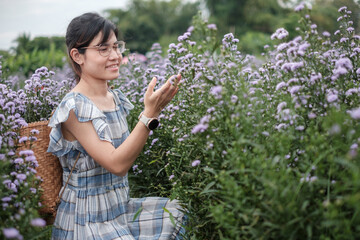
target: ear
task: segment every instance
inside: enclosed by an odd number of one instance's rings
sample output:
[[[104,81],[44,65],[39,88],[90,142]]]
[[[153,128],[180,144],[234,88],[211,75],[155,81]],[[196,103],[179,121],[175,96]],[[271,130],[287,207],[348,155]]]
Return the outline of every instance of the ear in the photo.
[[[84,60],[83,59],[83,55],[79,53],[78,49],[74,48],[73,47],[70,51],[70,55],[73,60],[78,64],[80,65],[82,64]]]

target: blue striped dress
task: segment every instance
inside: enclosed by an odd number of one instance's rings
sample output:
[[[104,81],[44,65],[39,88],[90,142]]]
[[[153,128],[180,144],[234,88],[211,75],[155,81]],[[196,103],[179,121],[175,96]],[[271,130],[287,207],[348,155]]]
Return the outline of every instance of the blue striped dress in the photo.
[[[181,239],[184,232],[183,221],[185,217],[177,201],[159,197],[129,198],[129,188],[127,175],[123,177],[117,176],[109,172],[92,159],[77,141],[68,141],[63,138],[61,130],[61,123],[66,121],[70,110],[73,110],[80,122],[91,121],[100,139],[111,142],[116,149],[129,135],[126,117],[133,106],[120,90],[109,90],[113,94],[116,108],[110,111],[102,111],[87,97],[79,93],[71,92],[66,95],[55,111],[49,123],[52,128],[50,135],[50,141],[48,151],[58,156],[63,168],[63,186],[67,180],[71,169],[79,153],[80,157],[65,189],[57,213],[52,232],[52,239],[92,239],[96,240],[111,239],[152,239]]]

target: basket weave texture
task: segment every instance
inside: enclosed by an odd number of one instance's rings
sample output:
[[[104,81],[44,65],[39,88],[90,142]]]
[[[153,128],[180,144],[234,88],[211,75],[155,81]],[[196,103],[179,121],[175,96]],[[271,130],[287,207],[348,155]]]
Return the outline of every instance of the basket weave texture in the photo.
[[[56,214],[56,201],[58,197],[59,192],[62,186],[62,175],[63,171],[60,163],[57,157],[51,153],[48,153],[47,150],[49,143],[49,136],[51,129],[48,125],[49,121],[40,121],[36,122],[29,123],[27,127],[22,127],[20,130],[20,134],[23,136],[30,136],[31,134],[30,130],[35,129],[40,133],[36,136],[38,140],[32,143],[31,150],[33,151],[38,163],[37,171],[37,175],[41,177],[43,181],[40,185],[42,191],[41,203],[45,206],[39,210],[40,214],[44,215],[53,216],[50,218],[54,218]],[[27,145],[22,145],[19,149],[27,149],[30,147]]]

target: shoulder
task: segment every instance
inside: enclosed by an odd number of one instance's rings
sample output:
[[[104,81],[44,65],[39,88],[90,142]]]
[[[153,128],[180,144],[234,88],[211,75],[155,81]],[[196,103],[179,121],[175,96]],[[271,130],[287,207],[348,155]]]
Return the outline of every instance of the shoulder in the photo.
[[[114,90],[110,90],[113,94],[115,98],[115,102],[118,103],[116,104],[122,106],[125,110],[128,115],[130,113],[128,112],[134,108],[134,106],[129,100],[123,92],[119,89],[112,89]]]
[[[50,121],[49,126],[55,127],[54,126],[59,123],[64,122],[68,119],[70,111],[73,111],[80,122],[88,121],[97,118],[105,118],[104,114],[94,105],[92,101],[82,94],[75,92],[69,92],[65,96],[56,109]]]

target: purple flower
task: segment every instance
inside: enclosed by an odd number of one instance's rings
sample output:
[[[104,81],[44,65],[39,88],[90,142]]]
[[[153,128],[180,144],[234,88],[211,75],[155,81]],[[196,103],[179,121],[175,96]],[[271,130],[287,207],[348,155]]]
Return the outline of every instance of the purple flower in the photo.
[[[305,7],[304,3],[301,3],[295,7],[294,10],[296,12],[298,12],[304,9]]]
[[[132,167],[133,169],[134,172],[138,167],[138,165],[135,165]]]
[[[22,143],[28,140],[28,139],[25,135],[23,138],[22,136],[19,140],[19,143]]]
[[[356,71],[356,74],[359,75],[360,75],[360,69],[359,67]]]
[[[208,24],[207,27],[209,29],[216,30],[217,28],[215,24]]]
[[[316,114],[311,112],[311,113],[308,114],[309,119],[313,119],[317,117],[317,115]]]
[[[208,127],[208,124],[203,124],[201,123],[195,126],[194,127],[191,132],[193,134],[199,133],[199,132],[201,133],[205,131]]]
[[[235,95],[232,95],[231,97],[231,101],[232,103],[236,103],[238,99],[239,98]]]
[[[352,70],[353,68],[353,66],[351,60],[348,58],[342,58],[338,60],[337,60],[335,64],[335,68],[343,67],[344,68],[348,70]]]
[[[329,32],[325,31],[322,33],[324,37],[330,37],[331,36]]]
[[[33,129],[29,132],[31,132],[31,134],[39,134],[39,130],[35,129]]]
[[[272,40],[277,39],[281,40],[282,39],[288,36],[289,35],[288,31],[283,28],[278,28],[280,29],[277,29],[275,33],[271,35],[271,38]]]
[[[212,95],[219,96],[217,95],[221,94],[222,90],[222,86],[215,86],[211,88],[210,92]]]
[[[347,27],[347,30],[349,33],[354,32],[354,28],[353,27],[349,27],[348,29]]]
[[[286,43],[282,43],[278,45],[277,50],[278,51],[280,52],[281,51],[287,48],[288,46],[288,44]]]
[[[306,128],[303,126],[299,126],[295,128],[295,129],[299,131],[302,131]]]
[[[277,84],[276,89],[277,91],[281,89],[287,85],[285,82],[281,82]]]
[[[338,9],[338,11],[339,13],[343,11],[345,12],[347,9],[347,8],[348,7],[344,6]]]
[[[173,179],[174,177],[173,173],[172,175],[169,176],[169,180]]]
[[[289,92],[292,94],[294,94],[300,91],[301,87],[302,86],[294,86],[290,88]]]
[[[352,118],[358,120],[360,119],[360,108],[358,108],[356,109],[350,110],[349,113]]]
[[[335,94],[330,94],[327,96],[327,100],[330,104],[331,103],[337,100],[338,98],[339,97]]]
[[[187,30],[187,32],[191,32],[194,31],[194,26],[190,26]]]
[[[347,90],[345,94],[347,96],[349,96],[353,94],[358,93],[358,89],[356,88],[352,88],[348,90]]]
[[[282,102],[278,104],[277,109],[278,114],[287,104],[286,102]]]
[[[4,197],[3,199],[2,197],[2,202],[8,202],[12,200],[12,198],[10,197]]]
[[[13,238],[17,238],[21,236],[22,235],[20,235],[18,230],[14,228],[4,228],[3,231],[3,233],[5,237],[10,239]]]
[[[207,111],[207,113],[211,113],[215,111],[215,107],[210,107]]]
[[[26,175],[24,174],[17,174],[16,177],[17,178],[20,180],[25,180],[26,179]]]
[[[358,149],[358,145],[359,144],[355,143],[351,145],[350,148],[351,149],[355,149],[353,150]]]
[[[298,53],[299,55],[304,56],[305,54],[306,49],[311,46],[308,42],[306,42],[304,43],[299,46]]]
[[[36,219],[32,219],[30,224],[35,227],[45,227],[46,225],[46,221],[41,218],[34,218]]]
[[[25,161],[21,158],[16,158],[14,161],[15,164],[23,164],[24,162]]]
[[[196,160],[192,162],[192,167],[198,166],[201,162],[200,160]]]
[[[313,83],[314,83],[318,80],[322,78],[322,77],[321,73],[316,74],[314,73],[313,73],[310,78],[310,82]]]
[[[158,138],[154,138],[156,139],[153,139],[151,145],[154,145],[158,140]]]
[[[23,150],[19,152],[19,155],[34,155],[34,152],[31,150]]]

